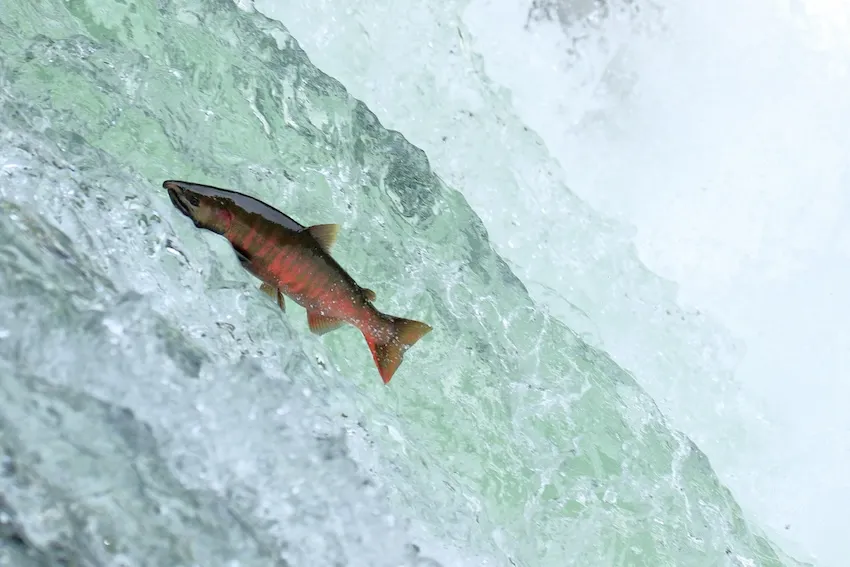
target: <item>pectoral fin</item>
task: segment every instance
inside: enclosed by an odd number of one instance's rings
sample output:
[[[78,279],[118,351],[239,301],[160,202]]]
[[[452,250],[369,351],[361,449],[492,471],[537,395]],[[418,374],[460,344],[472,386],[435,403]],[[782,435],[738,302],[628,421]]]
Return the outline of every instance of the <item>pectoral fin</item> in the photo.
[[[345,322],[343,320],[325,316],[315,311],[308,311],[308,324],[311,331],[315,334],[322,335],[338,328]]]
[[[233,249],[240,263],[243,267],[247,264],[250,264],[250,261],[246,254],[242,252],[242,251],[235,247]]]
[[[281,310],[285,312],[285,301],[283,296],[279,289],[266,283],[262,283],[259,289],[264,293],[270,296],[271,298],[276,300]]]
[[[245,253],[236,248],[233,248],[239,262],[243,269],[244,269],[256,277],[256,273],[254,269],[251,261]]]

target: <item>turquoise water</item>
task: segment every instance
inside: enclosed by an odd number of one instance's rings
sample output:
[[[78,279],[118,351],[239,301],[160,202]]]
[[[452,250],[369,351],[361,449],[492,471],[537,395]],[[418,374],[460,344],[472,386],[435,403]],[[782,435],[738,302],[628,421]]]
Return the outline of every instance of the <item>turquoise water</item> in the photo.
[[[490,246],[484,226],[460,193],[435,175],[425,154],[381,123],[339,83],[314,67],[282,25],[223,2],[74,2],[5,2],[0,11],[0,191],[3,202],[2,386],[11,403],[0,408],[0,443],[6,456],[0,503],[9,521],[6,556],[49,565],[63,555],[71,565],[372,565],[427,564],[412,545],[446,565],[795,565],[748,522],[697,446],[668,426],[652,401],[624,370],[531,300],[524,285]],[[313,338],[299,309],[282,315],[241,268],[223,240],[198,231],[171,206],[160,185],[165,178],[185,179],[247,191],[308,224],[336,222],[343,226],[334,254],[362,285],[375,289],[380,310],[429,322],[435,330],[411,350],[389,386],[381,384],[363,338],[352,328]]]

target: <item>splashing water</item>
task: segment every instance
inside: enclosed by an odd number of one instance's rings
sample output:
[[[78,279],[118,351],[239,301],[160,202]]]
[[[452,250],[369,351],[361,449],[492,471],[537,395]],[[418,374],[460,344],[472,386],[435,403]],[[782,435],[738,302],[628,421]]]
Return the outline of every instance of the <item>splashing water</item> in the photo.
[[[493,250],[483,225],[461,195],[434,174],[424,153],[398,133],[384,128],[369,110],[310,62],[283,25],[223,1],[42,1],[6,3],[0,13],[0,184],[2,245],[0,315],[3,404],[0,408],[2,558],[11,564],[148,565],[468,565],[796,565],[751,526],[693,442],[668,426],[650,398],[610,358],[531,300],[525,287]],[[250,192],[307,224],[338,221],[343,227],[334,255],[362,283],[376,291],[378,308],[429,322],[435,330],[409,352],[389,388],[380,383],[362,337],[352,328],[313,338],[296,309],[282,315],[239,266],[224,240],[198,231],[171,206],[159,184],[166,178],[188,179]]]

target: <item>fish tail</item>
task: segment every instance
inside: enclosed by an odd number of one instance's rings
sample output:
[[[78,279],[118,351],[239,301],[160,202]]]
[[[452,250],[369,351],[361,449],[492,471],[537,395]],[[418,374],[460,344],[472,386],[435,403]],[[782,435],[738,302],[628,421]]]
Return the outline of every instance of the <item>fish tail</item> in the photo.
[[[391,331],[389,340],[379,341],[367,331],[364,334],[382,379],[385,384],[389,383],[393,375],[402,362],[405,351],[433,329],[430,326],[418,321],[385,315],[383,317],[389,321]]]

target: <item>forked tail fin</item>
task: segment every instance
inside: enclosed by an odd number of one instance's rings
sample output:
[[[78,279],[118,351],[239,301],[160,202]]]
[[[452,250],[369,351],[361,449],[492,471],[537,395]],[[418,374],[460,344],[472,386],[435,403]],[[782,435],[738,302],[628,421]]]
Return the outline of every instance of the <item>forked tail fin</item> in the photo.
[[[392,336],[387,342],[378,342],[368,334],[364,334],[383,382],[387,384],[402,362],[405,351],[433,329],[430,326],[419,321],[389,316],[385,316],[392,324]]]

